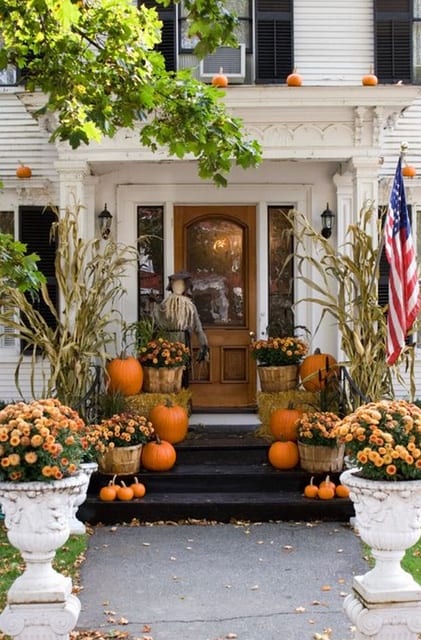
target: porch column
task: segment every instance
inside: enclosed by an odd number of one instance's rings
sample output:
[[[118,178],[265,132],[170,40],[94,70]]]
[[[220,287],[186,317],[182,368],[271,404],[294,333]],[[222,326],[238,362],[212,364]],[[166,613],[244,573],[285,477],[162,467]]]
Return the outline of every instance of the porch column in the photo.
[[[352,171],[353,179],[353,221],[359,217],[359,213],[362,208],[371,202],[377,208],[379,203],[378,198],[378,187],[379,159],[376,157],[353,157],[348,164],[349,171]],[[374,240],[377,236],[376,225],[376,216],[372,222],[372,233]]]
[[[97,218],[95,207],[95,186],[98,179],[90,175],[90,171],[89,164],[84,161],[62,161],[60,160],[55,163],[55,167],[59,175],[59,201],[60,211],[64,211],[66,208],[73,209],[78,206],[81,206],[80,217],[80,227],[82,236],[86,239],[93,238],[98,231]]]

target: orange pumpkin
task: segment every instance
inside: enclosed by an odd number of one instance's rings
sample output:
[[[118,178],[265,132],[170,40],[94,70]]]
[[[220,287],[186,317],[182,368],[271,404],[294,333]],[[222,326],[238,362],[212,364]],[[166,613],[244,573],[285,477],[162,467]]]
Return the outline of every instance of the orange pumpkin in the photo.
[[[228,80],[227,76],[223,73],[223,68],[221,67],[219,71],[220,72],[216,74],[212,77],[211,84],[214,86],[222,88],[226,88],[228,85]]]
[[[288,86],[302,86],[302,78],[300,74],[298,74],[295,68],[292,73],[287,76],[286,82]]]
[[[116,500],[118,487],[115,483],[115,477],[105,486],[101,488],[99,494],[99,498],[103,501],[112,501]]]
[[[319,486],[319,490],[321,488],[329,487],[330,488],[335,492],[336,487],[335,483],[331,480],[329,475],[327,475],[324,480],[320,482]]]
[[[304,491],[304,496],[308,498],[315,499],[318,495],[318,488],[314,483],[314,477],[312,476],[309,484],[305,486]]]
[[[122,485],[117,488],[117,499],[121,501],[128,501],[132,500],[134,496],[134,492],[132,488],[126,485],[124,481],[122,481],[121,484]]]
[[[287,441],[297,441],[297,421],[301,416],[303,412],[302,410],[289,407],[287,408],[283,408],[277,409],[270,414],[269,424],[270,430],[275,439]]]
[[[141,364],[135,357],[131,356],[126,357],[123,355],[113,359],[107,364],[106,368],[108,376],[107,388],[108,392],[112,393],[119,392],[126,396],[137,394],[141,389],[143,382],[143,369]]]
[[[369,73],[362,76],[362,77],[361,81],[363,86],[376,86],[378,83],[378,79],[374,72],[372,66]]]
[[[152,408],[149,413],[149,419],[152,423],[155,431],[161,439],[174,444],[183,441],[187,435],[189,421],[187,412],[185,408],[175,403],[168,399],[165,404],[159,404]]]
[[[415,177],[416,173],[416,168],[411,165],[406,164],[402,169],[402,175],[405,177],[411,177],[409,178]]]
[[[146,488],[144,484],[140,482],[139,481],[137,477],[135,477],[133,482],[130,486],[133,492],[134,496],[134,498],[142,498],[145,496],[146,492]]]
[[[173,467],[176,461],[176,451],[172,444],[166,441],[160,439],[158,435],[156,435],[156,440],[150,441],[143,445],[142,450],[142,464],[145,469],[152,471],[168,471]]]
[[[342,498],[348,498],[350,494],[350,491],[348,487],[344,485],[340,484],[338,484],[335,489],[335,493],[337,497]]]
[[[302,383],[306,390],[314,392],[320,391],[326,387],[326,383],[329,377],[335,374],[335,370],[337,367],[337,360],[331,355],[326,353],[322,353],[320,349],[316,349],[315,353],[307,356],[301,364],[299,372]]]
[[[292,469],[298,464],[299,458],[298,448],[296,443],[291,441],[282,442],[280,441],[276,441],[269,447],[268,458],[272,466],[278,469]]]
[[[325,486],[319,485],[318,492],[318,498],[322,499],[323,500],[329,500],[334,498],[335,496],[335,492],[333,488],[327,485]]]
[[[22,163],[20,163],[16,170],[16,176],[20,179],[27,179],[31,177],[32,175],[32,171],[30,167],[25,165]]]

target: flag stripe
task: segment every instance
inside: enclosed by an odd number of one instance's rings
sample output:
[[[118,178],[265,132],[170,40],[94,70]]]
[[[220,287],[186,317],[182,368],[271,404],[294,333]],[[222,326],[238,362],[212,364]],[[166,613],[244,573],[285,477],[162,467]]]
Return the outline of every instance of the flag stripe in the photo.
[[[385,227],[385,254],[390,266],[389,277],[389,300],[387,324],[387,342],[386,355],[388,364],[393,365],[399,356],[405,344],[407,333],[412,327],[420,309],[419,287],[416,256],[408,213],[401,167],[401,157],[399,157],[390,197]]]

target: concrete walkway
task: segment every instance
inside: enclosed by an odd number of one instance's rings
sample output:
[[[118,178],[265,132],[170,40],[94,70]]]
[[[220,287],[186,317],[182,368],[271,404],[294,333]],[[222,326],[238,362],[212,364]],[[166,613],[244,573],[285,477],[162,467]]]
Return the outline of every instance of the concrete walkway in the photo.
[[[352,576],[367,571],[359,538],[349,526],[341,523],[307,523],[281,522],[275,523],[200,524],[155,524],[135,526],[96,527],[89,539],[87,558],[80,569],[82,590],[79,596],[83,607],[76,629],[128,632],[135,640],[310,640],[323,633],[331,640],[350,640],[352,636],[350,623],[342,610],[344,596],[351,592]]]

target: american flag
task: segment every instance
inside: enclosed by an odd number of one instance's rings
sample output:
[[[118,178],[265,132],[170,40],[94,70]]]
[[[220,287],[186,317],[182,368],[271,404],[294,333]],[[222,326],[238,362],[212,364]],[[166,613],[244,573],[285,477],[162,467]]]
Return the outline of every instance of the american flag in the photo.
[[[389,275],[389,300],[387,324],[387,363],[392,366],[399,356],[405,344],[407,333],[411,329],[420,309],[419,287],[416,258],[407,207],[401,167],[401,157],[399,157],[391,192],[385,226],[385,254],[390,266]]]

